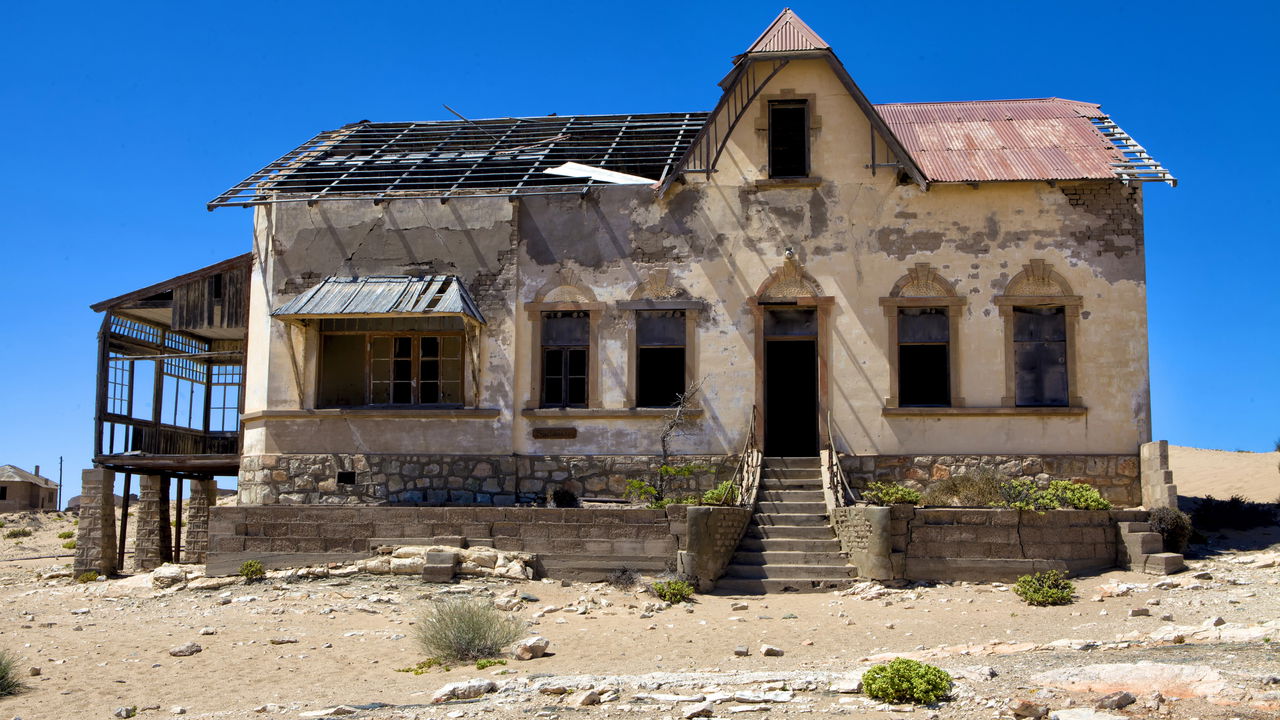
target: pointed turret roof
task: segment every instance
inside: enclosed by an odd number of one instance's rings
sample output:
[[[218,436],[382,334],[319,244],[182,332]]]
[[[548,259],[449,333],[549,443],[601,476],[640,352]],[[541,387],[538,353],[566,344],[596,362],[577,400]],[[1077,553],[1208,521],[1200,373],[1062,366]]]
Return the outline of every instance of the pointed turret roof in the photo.
[[[745,53],[790,52],[831,49],[827,43],[789,8],[785,8],[771,24],[754,42]]]

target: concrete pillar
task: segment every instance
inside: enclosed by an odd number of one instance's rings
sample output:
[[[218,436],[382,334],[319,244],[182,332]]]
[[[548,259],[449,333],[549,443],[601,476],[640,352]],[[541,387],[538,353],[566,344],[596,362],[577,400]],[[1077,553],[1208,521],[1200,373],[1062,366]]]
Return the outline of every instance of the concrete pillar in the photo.
[[[76,578],[84,573],[93,571],[103,576],[114,574],[117,568],[114,491],[114,472],[106,469],[87,469],[82,472],[82,503],[80,509],[76,553],[72,572]]]
[[[174,562],[173,532],[171,506],[171,478],[163,475],[159,486],[158,511],[159,516],[158,523],[160,530],[160,557],[163,562]]]
[[[134,570],[140,572],[148,571],[162,564],[161,545],[162,536],[167,534],[168,528],[161,528],[160,507],[161,487],[168,479],[155,475],[141,475],[139,479],[139,488],[134,521],[135,528],[134,533],[135,542],[133,566]]]
[[[1140,474],[1143,506],[1149,510],[1159,507],[1177,508],[1177,489],[1174,483],[1173,473],[1169,466],[1167,441],[1162,440],[1142,444],[1140,450]]]
[[[205,563],[208,544],[209,508],[216,503],[216,481],[212,479],[205,480],[193,479],[190,483],[190,497],[188,501],[185,534],[185,551],[181,561],[189,563]]]

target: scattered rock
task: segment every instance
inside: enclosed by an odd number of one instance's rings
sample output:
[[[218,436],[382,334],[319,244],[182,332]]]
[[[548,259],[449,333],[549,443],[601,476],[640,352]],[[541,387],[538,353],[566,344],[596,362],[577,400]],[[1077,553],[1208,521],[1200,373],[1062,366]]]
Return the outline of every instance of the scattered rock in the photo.
[[[601,700],[600,695],[594,690],[586,690],[576,694],[570,698],[569,703],[576,707],[585,707],[600,704]]]
[[[136,716],[138,711],[136,706],[131,707],[117,707],[113,713],[113,717],[120,718],[132,718]]]
[[[295,644],[299,642],[297,638],[291,637],[274,637],[269,640],[270,644],[274,645]]]
[[[190,642],[171,649],[167,652],[174,657],[187,657],[202,652],[203,648],[198,644],[194,642]]]
[[[1048,715],[1049,710],[1047,706],[1027,700],[1018,700],[1014,701],[1010,701],[1009,709],[1015,718],[1024,718],[1032,720],[1040,720],[1044,718]]]
[[[167,563],[152,571],[151,580],[152,586],[157,589],[166,589],[180,584],[186,582],[186,572],[181,566]]]
[[[1082,708],[1072,708],[1070,709],[1058,710],[1051,712],[1049,716],[1050,720],[1126,720],[1124,717],[1108,713],[1102,713],[1092,709]]]
[[[32,677],[39,677],[42,673],[42,669],[39,667],[33,666],[28,668],[28,675]]]
[[[768,657],[779,657],[784,655],[784,651],[780,648],[766,644],[762,644],[760,650],[761,655]]]
[[[200,635],[205,636],[209,636],[217,634],[217,630],[212,627],[203,627],[199,632]]]
[[[1151,614],[1150,609],[1146,607],[1142,607],[1138,608],[1131,608],[1128,612],[1128,617],[1149,617]]]
[[[1223,696],[1227,693],[1228,685],[1217,671],[1206,665],[1180,665],[1156,663],[1135,664],[1099,664],[1053,670],[1032,676],[1031,683],[1077,692],[1094,692],[1111,693],[1122,690],[1145,692],[1157,691],[1168,697],[1212,697]]]
[[[711,717],[713,704],[709,702],[700,702],[689,707],[682,712],[682,717],[688,718]]]
[[[749,650],[747,646],[740,646],[735,647],[734,651],[734,655],[741,657],[749,656]]]
[[[182,706],[174,706],[170,708],[170,713],[174,715],[183,715],[187,713],[187,709]]]
[[[337,706],[320,710],[300,713],[300,717],[305,718],[313,718],[336,717],[356,714],[358,710],[352,707],[344,705]]]
[[[518,660],[528,660],[543,657],[549,646],[549,642],[546,638],[539,636],[532,636],[519,641],[514,647],[512,653],[513,657]]]
[[[749,608],[748,604],[741,602],[735,602],[730,605],[730,610],[735,612],[748,610]]]
[[[831,681],[828,689],[832,692],[843,694],[854,694],[862,692],[862,683],[861,676],[857,678],[849,678]]]
[[[1133,704],[1136,702],[1136,697],[1131,693],[1127,691],[1117,691],[1101,698],[1095,705],[1096,708],[1103,709],[1118,710]]]
[[[477,678],[470,680],[446,684],[435,692],[431,698],[431,702],[436,703],[454,700],[472,699],[480,697],[486,693],[496,690],[496,685],[492,680]]]

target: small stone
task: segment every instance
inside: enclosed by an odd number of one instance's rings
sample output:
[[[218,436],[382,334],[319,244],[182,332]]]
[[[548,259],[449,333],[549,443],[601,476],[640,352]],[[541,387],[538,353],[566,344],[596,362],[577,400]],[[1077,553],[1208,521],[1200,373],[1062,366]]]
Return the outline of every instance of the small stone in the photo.
[[[187,657],[202,652],[203,648],[199,645],[193,642],[189,642],[180,646],[171,649],[167,652],[174,657]]]
[[[862,692],[862,683],[861,678],[853,679],[846,678],[832,681],[829,687],[830,691],[841,694],[855,694]]]
[[[1136,702],[1136,698],[1131,692],[1121,690],[1104,696],[1096,703],[1095,707],[1101,709],[1115,710],[1124,708]]]
[[[174,706],[170,708],[170,713],[174,715],[183,715],[187,713],[187,708],[180,706]]]
[[[600,704],[601,700],[600,695],[594,690],[587,690],[573,696],[570,701],[570,704],[577,707],[585,707]]]
[[[440,688],[432,695],[431,702],[436,703],[451,700],[471,699],[480,697],[486,693],[496,690],[496,684],[491,680],[478,678],[466,681],[450,683]]]
[[[730,610],[736,612],[749,610],[748,604],[741,602],[735,602],[730,605]]]
[[[42,669],[39,667],[33,666],[28,668],[28,675],[32,677],[39,677],[42,673]]]
[[[199,634],[203,636],[208,636],[217,634],[217,630],[212,627],[204,627],[200,630]]]
[[[1015,718],[1025,718],[1033,720],[1039,720],[1045,718],[1048,714],[1048,707],[1028,700],[1010,701],[1009,708]]]
[[[687,718],[711,717],[713,705],[711,702],[700,702],[689,707],[682,712],[682,717]]]
[[[1204,571],[1198,572],[1192,575],[1192,579],[1201,580],[1212,580],[1213,576],[1211,573]]]
[[[1218,627],[1223,625],[1227,622],[1223,618],[1219,617],[1214,617],[1206,620],[1204,624],[1207,627]]]
[[[1131,608],[1128,613],[1128,617],[1147,617],[1151,615],[1150,609],[1146,607],[1139,608]]]
[[[291,637],[276,637],[269,640],[270,644],[274,645],[295,644],[299,642],[297,638]]]
[[[134,718],[137,714],[137,706],[133,707],[117,707],[113,713],[113,717],[120,718]]]
[[[543,657],[549,646],[549,642],[546,638],[539,636],[532,636],[519,641],[514,647],[512,653],[513,657],[518,660],[528,660]]]
[[[746,646],[737,646],[734,650],[734,655],[741,657],[749,656],[749,648]]]
[[[358,710],[352,707],[343,705],[337,706],[320,710],[300,713],[300,717],[305,718],[318,718],[343,716],[355,714]]]
[[[762,644],[760,650],[761,655],[768,657],[779,657],[784,655],[784,651],[780,648],[766,644]]]

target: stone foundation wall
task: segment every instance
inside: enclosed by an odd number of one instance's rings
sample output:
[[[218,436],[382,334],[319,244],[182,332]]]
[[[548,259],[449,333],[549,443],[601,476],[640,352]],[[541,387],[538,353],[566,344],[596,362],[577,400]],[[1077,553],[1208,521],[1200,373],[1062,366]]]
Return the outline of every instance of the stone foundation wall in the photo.
[[[980,470],[989,470],[1001,479],[1028,479],[1047,484],[1053,480],[1066,480],[1092,485],[1117,507],[1137,507],[1143,502],[1138,455],[920,455],[844,456],[840,457],[842,466],[855,487],[863,488],[871,481],[890,481],[923,490],[933,483],[958,475],[968,475]]]
[[[715,582],[724,572],[737,548],[751,517],[751,510],[739,507],[723,507],[689,506],[686,512],[686,523],[687,533],[677,557],[677,567],[679,574],[704,593],[714,589]]]
[[[372,454],[245,455],[239,475],[239,503],[246,505],[304,504],[377,504],[437,506],[545,504],[553,491],[566,489],[580,498],[622,498],[629,480],[637,478],[656,484],[662,462],[660,455],[567,456],[394,455]],[[689,477],[665,477],[667,496],[706,491],[732,475],[736,456],[711,456],[678,456],[676,462],[704,467]],[[339,471],[355,473],[354,484],[338,484]]]

